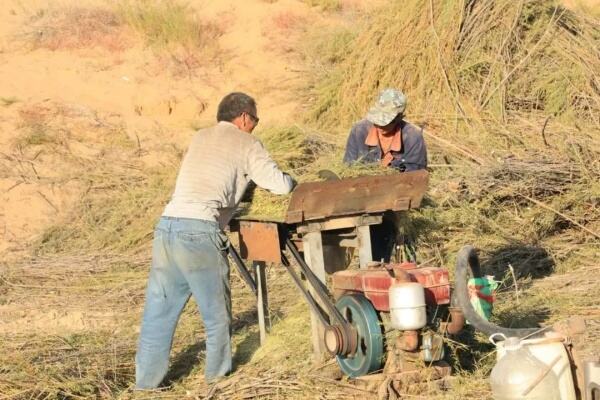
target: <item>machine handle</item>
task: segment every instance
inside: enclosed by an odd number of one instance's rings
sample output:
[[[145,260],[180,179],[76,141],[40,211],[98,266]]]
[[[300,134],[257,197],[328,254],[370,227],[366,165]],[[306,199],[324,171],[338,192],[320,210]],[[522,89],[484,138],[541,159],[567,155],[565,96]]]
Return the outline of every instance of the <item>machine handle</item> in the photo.
[[[256,283],[249,272],[240,256],[239,255],[236,250],[232,245],[228,245],[228,254],[233,260],[241,276],[256,296],[258,294],[258,289]]]

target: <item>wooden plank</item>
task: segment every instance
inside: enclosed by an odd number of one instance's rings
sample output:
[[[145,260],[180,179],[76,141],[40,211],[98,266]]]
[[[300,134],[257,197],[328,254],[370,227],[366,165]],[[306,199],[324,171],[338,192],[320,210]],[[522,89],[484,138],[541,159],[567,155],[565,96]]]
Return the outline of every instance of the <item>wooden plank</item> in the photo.
[[[358,215],[360,216],[344,217],[338,217],[326,218],[320,221],[311,222],[297,227],[297,231],[300,233],[305,233],[319,231],[325,231],[357,227],[355,226],[380,224],[382,221],[382,215]]]
[[[367,267],[368,263],[374,261],[372,255],[371,241],[370,226],[358,226],[357,229],[357,234],[359,253],[359,265],[361,269]]]
[[[326,284],[326,276],[323,249],[322,237],[321,232],[317,231],[303,235],[304,258],[306,262],[311,269],[320,281]],[[311,332],[313,347],[313,354],[316,361],[319,362],[325,358],[326,350],[323,339],[324,335],[324,327],[320,321],[318,316],[311,310]],[[309,286],[309,290],[317,300],[318,304],[322,305],[318,297]]]
[[[337,235],[323,234],[323,244],[326,246],[330,246],[350,248],[358,248],[358,241],[355,232],[351,235]]]
[[[253,264],[257,288],[257,305],[260,340],[261,346],[265,343],[267,334],[270,330],[271,326],[268,304],[268,295],[266,277],[266,263],[261,261],[254,261]]]

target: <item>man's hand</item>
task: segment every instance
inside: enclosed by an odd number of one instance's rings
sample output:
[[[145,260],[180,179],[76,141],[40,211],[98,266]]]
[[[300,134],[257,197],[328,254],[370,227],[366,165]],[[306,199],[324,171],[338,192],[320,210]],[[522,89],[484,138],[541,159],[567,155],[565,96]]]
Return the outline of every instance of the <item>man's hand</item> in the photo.
[[[319,171],[318,172],[318,176],[322,179],[329,181],[330,180],[338,180],[340,179],[339,176],[332,171],[330,170],[321,170]]]
[[[294,190],[294,189],[298,184],[298,182],[290,175],[286,173],[283,174],[287,176],[290,178],[290,179],[292,183],[292,190]]]
[[[253,201],[254,193],[257,187],[256,183],[255,183],[251,180],[250,180],[244,193],[240,201],[249,203]]]

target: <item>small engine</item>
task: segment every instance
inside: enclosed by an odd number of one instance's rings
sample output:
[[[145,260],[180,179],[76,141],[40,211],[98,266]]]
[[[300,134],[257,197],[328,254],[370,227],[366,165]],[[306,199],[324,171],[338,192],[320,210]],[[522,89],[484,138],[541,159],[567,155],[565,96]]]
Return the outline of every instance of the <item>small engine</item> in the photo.
[[[460,310],[451,306],[451,291],[448,271],[442,268],[432,267],[418,267],[413,263],[391,264],[373,263],[367,268],[355,270],[345,270],[334,273],[332,277],[333,295],[336,301],[336,307],[356,331],[357,339],[356,351],[351,354],[344,354],[339,351],[334,332],[326,332],[325,337],[326,348],[335,355],[342,371],[352,377],[358,377],[383,368],[386,374],[417,372],[424,363],[434,367],[434,372],[441,378],[449,374],[449,367],[442,360],[445,354],[443,340],[443,335],[447,333],[455,334],[461,330],[464,324],[464,318]]]

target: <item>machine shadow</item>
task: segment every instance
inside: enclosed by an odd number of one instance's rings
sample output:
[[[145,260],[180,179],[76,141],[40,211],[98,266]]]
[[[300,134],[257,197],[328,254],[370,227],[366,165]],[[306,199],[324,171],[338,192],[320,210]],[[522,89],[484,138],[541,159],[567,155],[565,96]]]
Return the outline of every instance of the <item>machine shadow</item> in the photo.
[[[186,348],[175,356],[169,368],[169,371],[163,382],[163,386],[168,386],[184,378],[190,374],[194,368],[198,366],[202,359],[201,354],[205,349],[205,339]],[[258,334],[250,333],[238,346],[236,353],[233,357],[234,366],[243,364],[247,362],[260,345]],[[244,328],[258,323],[256,310],[251,309],[233,316],[231,327],[232,333],[238,332]]]
[[[233,373],[240,367],[249,362],[253,355],[260,346],[260,334],[257,330],[253,332],[249,332],[245,338],[238,344],[234,355],[233,356]]]
[[[549,275],[554,271],[555,263],[552,257],[543,247],[533,244],[528,244],[520,242],[512,242],[489,253],[482,264],[483,272],[491,274],[501,278],[510,272],[510,266],[512,266],[517,279],[526,278],[538,279]]]
[[[536,327],[549,318],[550,310],[546,307],[529,303],[526,297],[521,296],[519,300],[512,295],[516,291],[515,281],[516,277],[519,292],[530,287],[535,279],[539,279],[550,275],[554,271],[555,263],[550,254],[542,247],[535,245],[517,242],[512,242],[489,253],[482,264],[482,273],[493,275],[504,283],[499,289],[497,297],[498,311],[494,317],[497,324],[512,328],[523,328]],[[514,278],[510,269],[511,265],[514,272]]]

